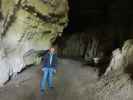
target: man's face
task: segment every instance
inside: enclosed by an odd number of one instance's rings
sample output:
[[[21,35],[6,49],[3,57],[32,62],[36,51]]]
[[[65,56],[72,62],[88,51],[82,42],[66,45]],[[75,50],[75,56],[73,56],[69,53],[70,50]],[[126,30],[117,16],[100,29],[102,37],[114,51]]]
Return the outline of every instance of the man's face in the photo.
[[[55,52],[55,49],[54,48],[50,48],[50,52],[53,53]]]

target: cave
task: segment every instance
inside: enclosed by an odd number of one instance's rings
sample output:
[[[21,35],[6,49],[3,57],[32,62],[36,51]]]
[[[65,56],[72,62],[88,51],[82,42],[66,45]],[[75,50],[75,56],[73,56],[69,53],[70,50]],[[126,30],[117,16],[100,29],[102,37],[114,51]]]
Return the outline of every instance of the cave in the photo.
[[[123,45],[124,41],[125,41],[132,38],[132,15],[132,9],[130,5],[131,4],[132,4],[130,0],[126,1],[119,1],[115,0],[111,1],[103,1],[105,0],[100,1],[96,0],[92,1],[83,1],[79,0],[75,1],[74,0],[70,0],[69,3],[70,8],[69,15],[69,21],[68,25],[64,30],[63,36],[61,37],[67,38],[63,40],[67,40],[73,34],[82,34],[83,32],[86,34],[95,34],[94,37],[98,37],[100,42],[102,46],[104,42],[105,43],[110,42],[110,43],[105,45],[108,45],[103,47],[107,49],[110,48],[109,50],[105,51],[106,53],[107,51],[107,55],[117,48],[121,48]],[[83,55],[80,56],[84,56],[84,53]],[[68,55],[67,54],[63,54],[66,55]],[[104,39],[103,37],[104,35]],[[65,52],[67,53],[67,51]]]
[[[132,92],[133,93],[133,47],[133,29],[132,31],[133,23],[133,8],[132,6],[133,2],[129,0],[61,0],[0,0],[0,94],[1,100],[8,100],[10,97],[10,100],[133,100]],[[50,52],[51,47],[55,49],[58,56],[58,65],[56,74],[52,74],[56,77],[53,78],[55,87],[51,89],[46,90],[46,95],[41,95],[40,86],[40,82],[42,78],[45,73],[43,69],[45,60],[44,56]]]

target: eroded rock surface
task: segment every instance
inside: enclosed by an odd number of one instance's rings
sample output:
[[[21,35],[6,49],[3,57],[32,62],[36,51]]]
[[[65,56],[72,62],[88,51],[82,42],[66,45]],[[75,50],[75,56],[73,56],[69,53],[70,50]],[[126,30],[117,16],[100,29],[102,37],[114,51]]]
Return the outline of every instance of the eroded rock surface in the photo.
[[[5,58],[0,60],[0,84],[2,84],[6,82],[10,76],[19,72],[28,64],[34,63],[33,59],[29,59],[29,63],[27,58],[26,63],[24,59],[24,53],[25,55],[27,51],[28,52],[33,49],[33,50],[37,51],[38,50],[45,50],[49,48],[52,42],[54,42],[56,38],[60,34],[62,33],[63,29],[67,26],[68,18],[67,13],[68,15],[68,1],[66,0],[50,0],[46,1],[40,0],[1,0],[0,5],[0,52],[3,52],[5,56],[3,57]],[[6,78],[3,77],[6,76]]]
[[[113,54],[112,59],[104,75],[94,86],[95,87],[96,87],[93,92],[94,92],[95,96],[94,94],[93,98],[94,96],[94,100],[96,99],[97,100],[131,100],[133,97],[132,98],[133,89],[132,78],[133,80],[132,74],[133,76],[132,68],[133,62],[132,58],[133,52],[133,45],[132,38],[131,40],[127,40],[124,44],[121,50],[119,49],[114,50]]]
[[[102,33],[95,32],[95,30],[91,31],[90,30],[88,31],[83,32],[79,33],[81,32],[74,33],[70,35],[67,35],[60,39],[59,44],[59,54],[63,56],[79,58],[81,58],[81,56],[84,60],[89,62],[90,61],[94,60],[95,58],[100,60],[103,59],[103,58],[108,56],[108,59],[112,49],[112,44],[113,40],[109,39],[109,38],[106,34],[104,39]],[[105,58],[104,60],[106,60]]]

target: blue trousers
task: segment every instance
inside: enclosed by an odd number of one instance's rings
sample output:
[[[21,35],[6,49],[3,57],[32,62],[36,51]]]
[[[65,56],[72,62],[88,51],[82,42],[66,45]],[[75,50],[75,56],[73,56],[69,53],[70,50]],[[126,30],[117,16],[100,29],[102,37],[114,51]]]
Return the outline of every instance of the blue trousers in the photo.
[[[54,72],[54,68],[44,68],[43,70],[43,74],[42,78],[40,82],[40,88],[42,92],[45,92],[46,88],[46,83],[48,83],[48,87],[51,88],[53,87],[53,78]]]

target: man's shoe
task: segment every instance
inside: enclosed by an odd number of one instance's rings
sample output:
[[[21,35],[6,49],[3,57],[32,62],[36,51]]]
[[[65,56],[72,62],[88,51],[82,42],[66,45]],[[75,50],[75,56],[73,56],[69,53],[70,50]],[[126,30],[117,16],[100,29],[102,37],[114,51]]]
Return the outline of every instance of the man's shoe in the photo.
[[[42,96],[47,95],[48,95],[48,91],[41,90],[41,94]]]
[[[42,96],[43,95],[45,94],[45,91],[43,90],[40,91]]]
[[[51,90],[55,89],[54,88],[53,86],[48,88]]]

